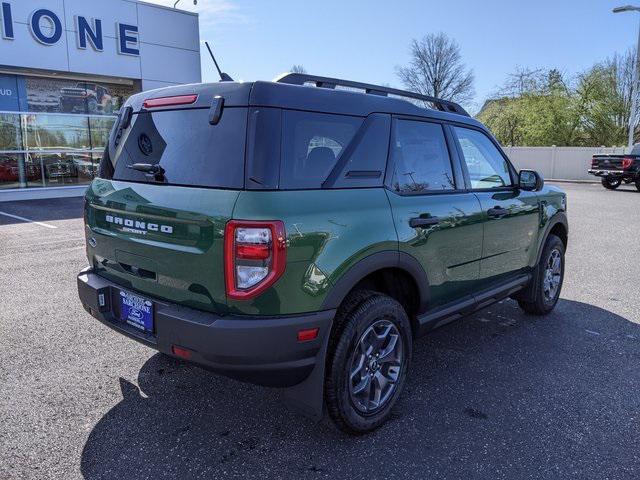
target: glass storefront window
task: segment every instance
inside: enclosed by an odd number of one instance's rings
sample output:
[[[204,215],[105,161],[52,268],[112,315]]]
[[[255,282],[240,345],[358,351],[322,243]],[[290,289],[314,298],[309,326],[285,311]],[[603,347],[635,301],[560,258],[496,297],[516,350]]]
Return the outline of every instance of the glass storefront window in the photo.
[[[91,135],[91,140],[92,148],[97,149],[102,149],[106,146],[108,137],[111,129],[116,119],[115,117],[89,117],[89,123]]]
[[[20,114],[0,113],[0,151],[5,150],[23,150],[22,140],[20,118]]]
[[[29,187],[43,186],[48,187],[89,184],[93,178],[95,170],[91,152],[65,152],[58,153],[28,154],[27,168],[32,167],[34,171],[41,171],[41,178],[27,181]]]
[[[26,167],[23,154],[0,153],[0,190],[12,188],[23,188],[27,186],[27,183],[33,180],[37,181],[41,175],[40,169],[34,166]]]
[[[0,189],[35,187],[51,187],[89,184],[96,174],[100,159],[111,128],[116,117],[54,114],[0,114]],[[19,150],[18,154],[8,150]]]
[[[100,159],[118,111],[129,96],[139,91],[139,84],[120,84],[53,78],[6,75],[4,79],[22,87],[8,89],[17,91],[15,97],[0,106],[0,190],[22,188],[55,187],[89,184],[97,173]]]
[[[64,115],[31,114],[23,116],[25,123],[24,142],[27,150],[56,150],[79,149],[87,149],[91,148],[89,134],[88,117],[79,115]]]

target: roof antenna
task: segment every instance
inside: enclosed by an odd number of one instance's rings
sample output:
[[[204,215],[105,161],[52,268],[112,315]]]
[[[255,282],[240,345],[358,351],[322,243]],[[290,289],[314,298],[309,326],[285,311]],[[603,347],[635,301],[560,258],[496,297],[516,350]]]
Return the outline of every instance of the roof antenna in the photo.
[[[221,83],[222,82],[233,82],[234,80],[227,74],[221,71],[213,53],[207,41],[205,41],[205,44],[219,74]]]

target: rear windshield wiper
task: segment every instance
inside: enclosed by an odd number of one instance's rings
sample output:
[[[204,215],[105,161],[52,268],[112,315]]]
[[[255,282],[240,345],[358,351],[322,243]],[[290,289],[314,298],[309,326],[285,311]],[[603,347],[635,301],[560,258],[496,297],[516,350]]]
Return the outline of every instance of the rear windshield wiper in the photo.
[[[140,163],[135,163],[127,166],[127,168],[146,173],[146,174],[153,175],[156,181],[163,181],[164,177],[165,169],[158,164]]]

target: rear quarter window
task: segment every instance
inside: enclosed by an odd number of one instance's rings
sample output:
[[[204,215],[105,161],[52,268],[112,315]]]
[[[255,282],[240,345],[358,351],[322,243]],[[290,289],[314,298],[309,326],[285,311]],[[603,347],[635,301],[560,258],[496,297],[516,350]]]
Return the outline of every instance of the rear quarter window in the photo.
[[[331,172],[344,150],[352,140],[364,120],[359,117],[284,110],[282,116],[282,166],[280,172],[280,189],[312,189],[321,188],[322,184]]]

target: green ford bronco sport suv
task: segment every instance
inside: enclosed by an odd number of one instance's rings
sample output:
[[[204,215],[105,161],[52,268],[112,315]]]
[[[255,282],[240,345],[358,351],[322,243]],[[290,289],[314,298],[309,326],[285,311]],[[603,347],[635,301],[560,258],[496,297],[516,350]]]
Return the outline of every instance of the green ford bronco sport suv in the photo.
[[[78,275],[79,296],[86,310],[105,325],[161,352],[234,378],[262,385],[285,388],[285,402],[318,419],[326,411],[340,428],[353,434],[371,431],[386,421],[403,388],[411,366],[412,342],[432,329],[510,296],[529,314],[546,314],[554,308],[562,286],[568,233],[565,193],[545,185],[536,171],[516,171],[488,130],[454,103],[386,87],[302,74],[288,74],[272,82],[199,84],[173,87],[137,94],[126,101],[111,132],[98,176],[87,190],[85,202],[86,251],[90,266]]]

